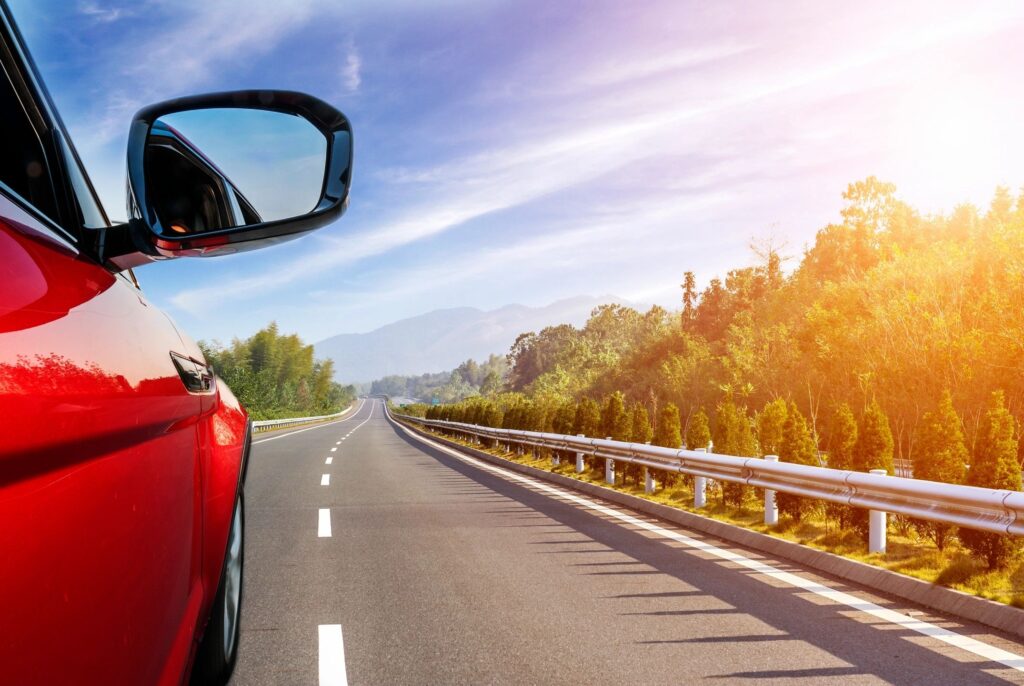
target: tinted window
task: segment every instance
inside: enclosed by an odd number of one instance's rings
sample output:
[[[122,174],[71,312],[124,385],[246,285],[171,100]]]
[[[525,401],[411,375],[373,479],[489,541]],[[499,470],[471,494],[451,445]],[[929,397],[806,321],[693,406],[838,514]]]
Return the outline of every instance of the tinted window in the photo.
[[[55,221],[59,221],[56,200],[41,141],[24,108],[6,71],[0,66],[0,183]]]

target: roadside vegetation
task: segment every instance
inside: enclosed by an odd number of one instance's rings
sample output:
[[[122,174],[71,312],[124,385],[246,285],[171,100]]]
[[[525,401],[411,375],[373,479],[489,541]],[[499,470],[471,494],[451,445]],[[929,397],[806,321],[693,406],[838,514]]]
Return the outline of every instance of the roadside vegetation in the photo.
[[[508,354],[509,370],[503,387],[457,403],[407,407],[412,413],[491,426],[617,438],[743,456],[779,455],[782,461],[864,471],[879,468],[931,480],[1013,490],[1021,490],[1020,421],[1024,410],[1024,199],[1000,187],[986,212],[964,204],[948,216],[923,216],[896,198],[894,186],[870,178],[847,187],[841,221],[824,227],[791,270],[783,269],[787,258],[776,245],[755,245],[756,265],[734,269],[699,290],[693,272],[683,274],[681,308],[673,313],[657,306],[645,313],[615,305],[598,308],[582,328],[563,325],[520,335]],[[1007,602],[1024,603],[1024,576],[1019,539],[892,517],[888,554],[870,562]],[[782,522],[776,534],[866,560],[867,512],[779,494]],[[719,483],[708,514],[759,528],[760,504],[752,488]],[[687,506],[689,479],[664,482],[656,498]],[[623,474],[627,490],[641,487],[638,468]],[[590,478],[601,478],[603,466],[594,463]]]
[[[451,371],[406,376],[400,375],[390,375],[372,382],[368,392],[372,394],[383,394],[393,397],[402,397],[421,400],[429,403],[435,399],[441,403],[455,402],[478,395],[491,395],[501,390],[508,372],[508,363],[505,357],[498,355],[492,355],[485,361],[479,363],[472,359],[467,360]]]
[[[343,386],[333,380],[333,360],[314,360],[313,346],[305,344],[298,336],[281,334],[276,323],[272,323],[246,340],[234,339],[228,347],[216,341],[210,343],[200,340],[199,345],[217,374],[226,381],[254,420],[275,419],[330,414],[341,411],[355,400],[357,394],[354,386]]]

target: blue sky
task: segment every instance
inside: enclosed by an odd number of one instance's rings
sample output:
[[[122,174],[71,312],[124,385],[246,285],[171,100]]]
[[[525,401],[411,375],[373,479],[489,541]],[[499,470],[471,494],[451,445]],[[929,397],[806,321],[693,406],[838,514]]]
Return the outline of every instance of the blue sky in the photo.
[[[272,320],[312,342],[341,332],[362,331],[431,309],[464,305],[491,308],[512,302],[540,305],[574,294],[606,294],[676,306],[683,271],[694,269],[700,282],[751,261],[750,242],[772,240],[797,257],[819,228],[837,219],[845,184],[872,174],[896,183],[900,196],[926,212],[948,211],[963,200],[986,206],[997,183],[1018,189],[1024,182],[1023,4],[1016,2],[761,2],[458,0],[423,1],[197,0],[9,0],[110,215],[124,218],[124,152],[130,116],[149,102],[196,92],[244,88],[281,88],[307,91],[339,106],[353,122],[357,150],[350,210],[341,221],[304,239],[270,250],[210,260],[186,259],[144,267],[137,273],[148,295],[196,338],[244,337]]]

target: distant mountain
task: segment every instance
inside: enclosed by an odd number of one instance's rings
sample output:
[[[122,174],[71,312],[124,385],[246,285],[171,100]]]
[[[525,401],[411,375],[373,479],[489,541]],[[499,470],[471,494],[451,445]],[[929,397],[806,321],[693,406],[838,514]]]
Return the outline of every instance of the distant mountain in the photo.
[[[581,326],[595,307],[608,303],[631,304],[614,296],[592,297],[580,296],[557,301],[544,307],[530,307],[514,304],[488,311],[465,307],[438,310],[389,324],[367,333],[337,335],[314,344],[316,357],[334,359],[336,379],[344,383],[367,382],[392,374],[410,375],[452,369],[467,359],[485,360],[490,354],[505,354],[519,333],[539,330],[547,326],[565,323]]]

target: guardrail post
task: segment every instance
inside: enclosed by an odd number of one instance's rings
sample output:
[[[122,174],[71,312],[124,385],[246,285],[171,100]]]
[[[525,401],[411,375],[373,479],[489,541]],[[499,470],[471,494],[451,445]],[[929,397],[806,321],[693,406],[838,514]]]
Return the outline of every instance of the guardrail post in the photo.
[[[560,452],[557,450],[552,450],[552,463],[554,467],[560,465]]]
[[[605,458],[605,478],[606,482],[612,485],[615,485],[615,463],[613,458]],[[613,437],[606,437],[606,440],[611,441]]]
[[[694,507],[698,509],[702,508],[706,506],[706,492],[707,478],[702,476],[694,476]],[[700,448],[702,449],[696,449],[695,452],[707,452],[707,449]]]
[[[584,470],[584,453],[580,452],[576,452],[575,469],[575,473],[582,473]],[[585,435],[581,433],[576,436],[582,439]]]
[[[645,482],[644,490],[645,494],[653,494],[655,491],[655,481],[652,472],[649,468],[645,466],[644,469],[644,484]]]
[[[767,526],[776,526],[778,523],[778,518],[779,512],[774,490],[770,489],[764,489],[764,524]],[[779,455],[765,455],[764,458],[766,461],[775,462],[779,461]]]
[[[887,513],[883,511],[873,510],[869,510],[869,553],[879,553],[884,554],[886,550]],[[888,472],[884,469],[872,469],[869,473],[876,475],[886,476]]]

